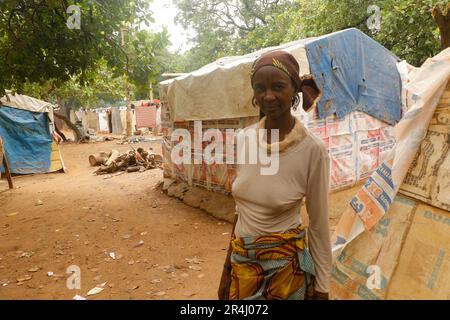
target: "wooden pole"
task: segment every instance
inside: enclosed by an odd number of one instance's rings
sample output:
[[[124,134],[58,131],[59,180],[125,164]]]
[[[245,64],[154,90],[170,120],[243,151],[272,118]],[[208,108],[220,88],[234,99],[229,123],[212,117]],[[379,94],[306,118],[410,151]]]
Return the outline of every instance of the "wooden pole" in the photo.
[[[13,189],[14,188],[12,178],[10,171],[9,163],[8,162],[4,153],[3,158],[3,162],[5,170],[5,174],[8,181],[9,187],[11,189]]]
[[[9,187],[11,189],[15,188],[13,186],[13,184],[12,177],[10,171],[10,167],[6,157],[6,154],[3,148],[3,143],[1,137],[0,140],[0,153],[2,160],[3,165],[5,169],[5,175],[8,181]]]
[[[149,97],[151,101],[152,103],[154,99],[153,91],[153,88],[151,80],[150,79],[149,92]]]
[[[124,86],[126,105],[126,122],[127,126],[126,131],[128,137],[132,136],[132,118],[131,103],[130,90],[128,81],[129,73],[129,68],[128,57],[126,57],[126,62],[124,80]],[[121,44],[123,48],[124,52],[126,50],[125,45],[124,27],[123,26],[120,30],[121,34]]]

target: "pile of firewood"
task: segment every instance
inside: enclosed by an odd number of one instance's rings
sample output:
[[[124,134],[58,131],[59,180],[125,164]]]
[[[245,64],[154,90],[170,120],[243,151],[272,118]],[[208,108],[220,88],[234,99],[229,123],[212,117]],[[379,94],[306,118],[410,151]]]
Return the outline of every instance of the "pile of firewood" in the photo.
[[[159,155],[151,153],[151,148],[148,152],[142,148],[138,148],[136,151],[133,147],[133,150],[122,154],[118,150],[113,150],[109,153],[103,152],[89,156],[89,161],[92,166],[100,166],[100,168],[93,173],[97,175],[109,174],[121,171],[125,171],[129,173],[134,172],[142,172],[157,168],[161,168],[162,164],[162,157]]]

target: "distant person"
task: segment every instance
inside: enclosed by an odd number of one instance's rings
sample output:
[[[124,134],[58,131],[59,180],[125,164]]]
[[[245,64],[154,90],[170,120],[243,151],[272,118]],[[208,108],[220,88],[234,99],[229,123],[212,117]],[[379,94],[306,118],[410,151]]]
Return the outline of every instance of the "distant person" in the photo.
[[[330,167],[328,152],[322,142],[307,130],[298,119],[292,115],[291,108],[296,108],[300,101],[298,93],[304,92],[304,105],[313,103],[312,92],[318,89],[311,80],[303,82],[299,75],[299,65],[291,54],[281,51],[275,51],[265,55],[255,62],[250,79],[253,90],[253,104],[259,107],[264,116],[259,123],[245,129],[268,129],[264,142],[259,144],[261,148],[273,148],[278,142],[279,150],[279,172],[272,175],[262,175],[260,171],[261,164],[238,164],[236,178],[232,186],[232,194],[236,203],[236,217],[228,256],[226,260],[219,290],[219,299],[289,299],[293,300],[314,299],[329,299],[329,286],[332,262],[331,247],[329,232],[328,200]],[[300,215],[301,204],[305,202],[310,221],[307,229],[302,225]],[[279,141],[270,141],[271,133],[275,129],[279,129]]]
[[[52,140],[58,144],[60,144],[63,140],[61,136],[55,131],[53,131],[52,136]]]

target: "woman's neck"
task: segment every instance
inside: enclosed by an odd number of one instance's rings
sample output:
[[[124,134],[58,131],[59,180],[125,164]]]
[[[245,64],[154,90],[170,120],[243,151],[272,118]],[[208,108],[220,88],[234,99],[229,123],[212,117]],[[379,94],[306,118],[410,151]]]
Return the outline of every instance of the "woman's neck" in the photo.
[[[268,143],[272,143],[270,142],[271,134],[271,130],[276,129],[280,130],[279,131],[279,142],[283,141],[286,136],[287,135],[292,131],[295,126],[295,117],[289,112],[276,119],[271,119],[273,118],[266,117],[265,125],[265,129],[269,130],[268,131],[267,140],[268,138]]]

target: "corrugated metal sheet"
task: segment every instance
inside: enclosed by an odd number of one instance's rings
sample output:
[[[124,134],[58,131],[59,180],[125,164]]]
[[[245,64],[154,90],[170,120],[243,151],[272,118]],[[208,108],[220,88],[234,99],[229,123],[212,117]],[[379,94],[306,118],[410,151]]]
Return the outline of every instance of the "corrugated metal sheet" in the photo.
[[[108,119],[108,115],[106,111],[100,111],[98,112],[97,113],[99,126],[98,129],[99,132],[103,132],[108,133],[109,131]]]
[[[99,130],[99,121],[97,113],[94,111],[88,111],[87,114],[87,122],[88,128],[97,131]]]
[[[120,135],[124,133],[124,127],[122,126],[121,111],[117,108],[113,108],[112,111],[112,133],[115,134]]]
[[[143,107],[139,106],[135,108],[136,113],[136,127],[139,128],[155,128],[157,124],[156,123],[156,108],[152,106],[147,107]]]

